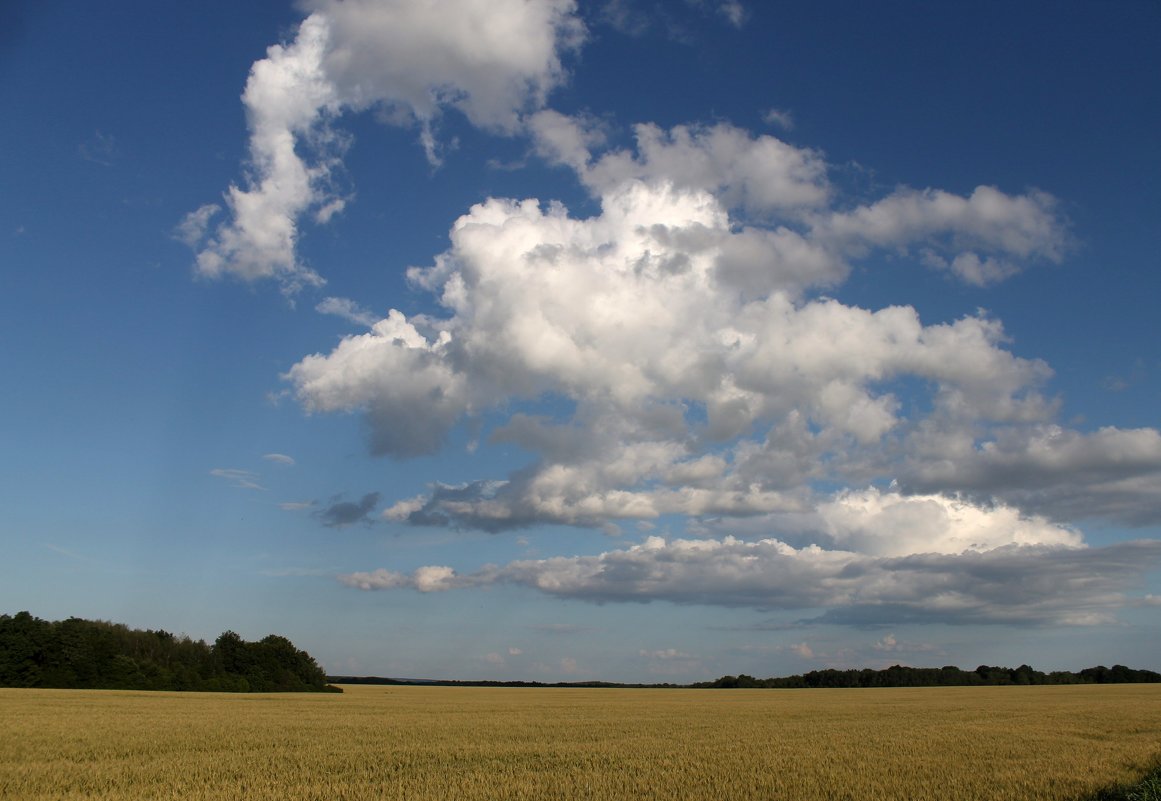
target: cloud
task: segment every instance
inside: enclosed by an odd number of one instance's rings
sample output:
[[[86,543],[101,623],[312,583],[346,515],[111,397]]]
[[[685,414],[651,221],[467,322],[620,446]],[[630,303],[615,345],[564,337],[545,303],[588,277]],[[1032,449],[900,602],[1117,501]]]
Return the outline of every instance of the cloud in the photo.
[[[325,55],[325,68],[352,107],[383,105],[408,113],[421,121],[432,121],[444,106],[457,108],[479,127],[511,132],[518,128],[520,112],[542,106],[551,90],[566,79],[560,53],[578,47],[586,35],[573,0],[444,0],[420,5],[394,0],[385,3],[366,0],[316,0],[309,5],[330,23],[333,40]]]
[[[690,660],[696,658],[691,655],[674,648],[651,650],[639,649],[639,656],[647,659],[667,661],[680,660]]]
[[[316,577],[329,575],[333,575],[333,569],[294,567],[286,567],[284,568],[274,568],[259,570],[259,575],[275,578],[289,578]]]
[[[647,663],[647,670],[652,674],[660,676],[673,676],[690,674],[702,670],[700,660],[695,656],[675,648],[666,648],[653,650],[639,649],[638,656]]]
[[[586,632],[591,630],[590,627],[566,623],[552,623],[548,624],[540,624],[529,627],[539,632],[563,635],[572,635]]]
[[[196,239],[198,219],[187,216],[181,227],[197,248],[196,273],[206,278],[232,277],[247,281],[276,278],[288,292],[306,285],[320,286],[324,280],[296,257],[297,219],[312,208],[320,211],[334,200],[329,191],[331,176],[342,148],[341,139],[332,135],[326,121],[342,108],[335,87],[323,70],[322,60],[331,34],[326,18],[314,14],[303,22],[293,43],[269,47],[266,59],[254,63],[243,96],[250,136],[249,151],[250,173],[243,187],[231,185],[224,196],[230,219],[210,231],[202,225],[203,241]],[[309,164],[299,153],[300,145],[316,154]]]
[[[218,204],[205,204],[195,210],[185,215],[182,220],[174,230],[173,234],[174,238],[191,248],[195,248],[204,239],[212,218],[222,209]]]
[[[45,548],[55,553],[76,561],[93,562],[96,561],[90,557],[72,550],[60,547],[56,545],[48,543],[42,543]]]
[[[578,662],[575,658],[565,657],[560,660],[560,671],[566,675],[575,675],[585,670],[579,666]]]
[[[119,154],[116,139],[113,135],[97,130],[89,140],[79,145],[78,152],[83,159],[106,167],[111,166],[119,158]]]
[[[656,397],[660,402],[688,400],[708,404],[712,425],[732,428],[731,414],[749,422],[796,392],[814,406],[818,417],[869,437],[891,424],[891,399],[865,394],[866,385],[905,372],[942,382],[969,385],[972,400],[995,394],[998,407],[1047,374],[1042,364],[1015,358],[997,347],[1003,335],[998,324],[979,317],[924,328],[911,308],[895,307],[871,313],[830,300],[797,303],[785,293],[833,278],[833,266],[823,253],[810,257],[810,247],[793,236],[731,230],[728,216],[708,194],[630,182],[605,199],[601,216],[582,220],[570,218],[562,207],[494,200],[476,206],[452,228],[453,247],[430,268],[410,271],[412,283],[437,295],[452,314],[449,319],[408,318],[394,310],[370,334],[347,337],[331,355],[307,357],[287,374],[302,401],[312,410],[349,410],[377,402],[394,407],[405,398],[436,401],[444,427],[469,408],[489,405],[504,397],[534,397],[551,390],[579,400],[629,406]],[[391,374],[410,374],[420,393],[389,384]],[[738,292],[753,287],[752,299]]]
[[[742,4],[737,0],[722,0],[718,7],[719,11],[734,28],[742,28],[748,15],[746,10]]]
[[[253,64],[242,98],[250,134],[245,179],[228,189],[223,204],[207,203],[180,222],[174,234],[195,249],[200,276],[277,280],[288,294],[324,281],[296,252],[303,219],[324,223],[351,201],[341,163],[350,140],[338,124],[344,114],[374,111],[382,121],[415,129],[431,163],[440,161],[439,120],[454,112],[484,131],[528,138],[536,156],[569,169],[600,204],[600,213],[580,218],[557,202],[487,198],[453,223],[448,250],[408,273],[411,286],[439,302],[437,313],[410,315],[394,308],[382,319],[351,299],[326,296],[315,308],[367,328],[329,351],[302,357],[283,377],[309,413],[357,412],[366,416],[372,454],[404,458],[438,453],[457,425],[470,424],[488,443],[516,445],[531,455],[522,469],[452,485],[437,482],[423,495],[393,501],[383,516],[408,523],[498,531],[554,522],[619,532],[619,522],[685,518],[810,515],[825,523],[815,487],[899,481],[909,494],[1000,498],[1010,506],[1068,521],[1086,512],[1135,521],[1155,520],[1155,470],[1143,463],[1107,480],[1079,467],[1039,486],[990,486],[971,472],[991,459],[987,443],[1024,436],[1052,421],[1058,405],[1041,391],[1052,374],[1047,364],[1010,353],[1002,324],[984,315],[926,324],[912,307],[859,308],[821,294],[842,285],[856,263],[882,253],[905,257],[972,285],[988,286],[1038,262],[1059,262],[1073,244],[1055,198],[1037,189],[1015,195],[984,185],[965,195],[907,187],[859,204],[840,196],[823,152],[725,123],[634,126],[632,147],[621,146],[608,119],[548,109],[548,96],[568,78],[564,60],[587,36],[574,0],[443,0],[419,5],[398,0],[309,0],[295,34]],[[597,16],[624,31],[639,32],[670,17],[608,1]],[[743,24],[747,10],[737,0],[689,3],[687,12]],[[765,122],[789,130],[789,113],[770,108]],[[876,513],[923,516],[913,505]],[[969,458],[947,468],[949,448]],[[841,530],[816,530],[838,543]]]
[[[597,118],[587,114],[567,115],[551,109],[544,109],[528,116],[525,120],[526,130],[531,137],[536,154],[550,163],[566,166],[583,176],[593,156],[593,151],[604,145],[609,137],[605,123]]]
[[[649,6],[629,0],[604,0],[599,9],[598,20],[620,33],[637,38],[653,33],[660,34],[673,41],[690,44],[696,41],[695,29],[704,22],[696,18],[686,19],[682,12],[682,8],[676,4],[655,3]],[[735,28],[742,28],[748,17],[748,12],[739,0],[686,0],[686,9],[704,17],[717,16]]]
[[[405,457],[437,452],[456,424],[505,408],[514,410],[490,433],[491,442],[516,444],[538,460],[506,477],[434,487],[430,494],[396,503],[386,513],[394,520],[497,531],[542,522],[595,526],[626,519],[648,520],[664,515],[752,515],[803,508],[813,480],[875,477],[893,469],[883,457],[930,419],[959,435],[985,424],[1042,423],[1055,409],[1039,390],[1052,372],[1043,362],[1010,354],[1001,323],[980,315],[926,326],[910,306],[866,310],[824,297],[804,299],[807,288],[829,285],[846,273],[846,263],[796,230],[735,226],[727,209],[709,191],[632,179],[603,195],[600,215],[579,219],[558,204],[488,199],[457,220],[451,231],[451,247],[430,266],[409,271],[411,285],[438,297],[446,316],[407,316],[395,309],[365,333],[345,337],[331,353],[307,356],[285,374],[302,406],[310,412],[361,411],[367,416],[373,453]],[[927,396],[930,411],[907,415],[894,383],[907,382]],[[525,413],[544,397],[565,401],[549,414]]]
[[[1054,425],[1040,425],[1035,427],[1006,429],[981,442],[962,441],[950,446],[938,436],[932,442],[918,441],[914,456],[901,475],[901,483],[911,491],[937,491],[951,487],[981,496],[996,497],[1044,515],[1063,520],[1103,517],[1132,525],[1156,525],[1161,519],[1161,433],[1151,428],[1125,429],[1106,427],[1085,434]],[[940,459],[926,452],[938,447]]]
[[[957,554],[919,553],[898,557],[881,557],[809,546],[799,550],[775,539],[747,542],[731,538],[720,540],[670,540],[652,536],[641,544],[596,555],[517,561],[462,575],[447,567],[422,568],[411,575],[382,570],[340,576],[345,585],[367,590],[410,588],[426,591],[448,590],[504,583],[528,587],[551,596],[601,603],[664,601],[774,610],[824,610],[819,621],[855,625],[909,623],[1049,625],[1094,625],[1112,622],[1115,611],[1129,603],[1124,591],[1139,583],[1143,574],[1161,564],[1161,541],[1143,540],[1090,549],[1044,545],[1009,545]]]
[[[1093,517],[1146,525],[1160,520],[1161,454],[1157,429],[1073,431],[1054,425],[1060,401],[1044,394],[1053,370],[1041,360],[1015,355],[1001,322],[984,313],[932,323],[908,305],[863,309],[829,296],[860,263],[884,256],[906,259],[975,287],[990,286],[1034,264],[1060,262],[1073,243],[1056,198],[1037,189],[1014,195],[986,185],[962,195],[934,188],[900,187],[884,196],[854,202],[832,181],[825,153],[729,124],[635,125],[626,147],[607,118],[546,109],[548,95],[567,78],[562,58],[586,35],[572,0],[441,0],[431,3],[313,0],[294,37],[254,64],[243,98],[251,134],[247,179],[227,192],[225,220],[213,227],[219,207],[210,203],[186,216],[175,234],[197,249],[201,275],[278,280],[288,292],[323,280],[295,252],[302,220],[326,221],[352,197],[342,189],[342,114],[373,110],[387,123],[413,127],[433,164],[439,161],[438,120],[452,112],[495,134],[528,136],[531,154],[572,171],[601,209],[582,216],[551,200],[487,198],[454,221],[447,250],[407,274],[412,289],[438,304],[420,315],[392,309],[381,319],[351,299],[327,296],[315,308],[364,327],[329,350],[302,357],[283,377],[306,412],[363,414],[372,454],[406,459],[440,452],[458,425],[471,428],[472,446],[510,446],[530,456],[521,468],[456,483],[434,482],[423,494],[391,501],[381,516],[395,522],[496,532],[543,524],[583,526],[618,534],[627,520],[645,526],[680,516],[690,532],[732,533],[856,557],[866,570],[896,576],[893,560],[966,560],[1010,548],[1064,553],[1083,543],[1067,522]],[[386,571],[358,575],[357,584],[448,589],[472,580],[436,565],[419,578]],[[600,18],[631,33],[659,23],[624,2],[603,4]],[[330,526],[366,521],[379,501],[336,502],[318,514]],[[743,24],[746,10],[738,2],[700,2],[686,8]],[[920,611],[886,599],[871,606],[905,618]],[[789,113],[771,108],[765,122],[789,130]],[[828,601],[826,615],[850,615],[846,606]],[[1001,614],[986,603],[982,618]]]
[[[805,210],[824,207],[831,195],[826,162],[820,152],[788,144],[770,135],[755,136],[726,122],[711,126],[679,125],[667,130],[649,122],[635,125],[635,151],[614,150],[597,157],[590,152],[595,144],[600,144],[593,121],[586,117],[570,118],[547,110],[531,120],[530,128],[539,153],[551,162],[567,165],[576,170],[581,181],[599,196],[605,196],[628,181],[665,182],[681,189],[711,192],[726,208],[739,208],[759,217],[798,216]]]
[[[296,464],[295,460],[291,457],[287,455],[279,453],[267,453],[262,456],[263,459],[278,464],[286,466],[292,466]]]
[[[1079,547],[1084,543],[1078,531],[1052,523],[1043,518],[1023,516],[1015,507],[999,505],[980,506],[965,499],[940,495],[904,495],[870,488],[862,491],[848,490],[840,492],[831,500],[819,503],[812,513],[768,516],[764,523],[785,535],[791,534],[828,547],[885,557],[923,553],[958,554],[967,551],[985,551],[1008,545],[1028,546]]]
[[[902,188],[887,197],[849,211],[824,214],[815,221],[815,236],[847,251],[857,252],[867,247],[917,249],[921,261],[929,267],[948,271],[968,284],[984,286],[998,282],[1019,271],[1023,262],[1039,260],[1059,263],[1071,246],[1071,237],[1056,208],[1057,200],[1045,192],[1034,191],[1018,196],[1010,196],[993,187],[979,186],[967,198],[939,190]]]
[[[429,161],[439,163],[435,124],[444,109],[455,108],[476,126],[501,133],[517,132],[521,113],[542,107],[549,92],[566,78],[560,54],[579,45],[585,35],[572,0],[440,0],[422,5],[396,0],[313,0],[291,43],[270,46],[266,57],[253,64],[242,98],[250,134],[248,172],[241,186],[231,185],[224,196],[229,218],[210,231],[208,205],[185,217],[178,235],[196,250],[196,273],[205,278],[230,277],[246,281],[276,279],[288,294],[325,281],[297,256],[300,220],[308,215],[322,224],[341,211],[348,200],[336,187],[348,138],[333,124],[343,113],[377,108],[383,120],[417,127]]]
[[[600,14],[601,21],[609,25],[619,32],[630,36],[639,37],[645,34],[650,28],[653,21],[648,14],[635,7],[631,0],[605,0],[601,7]]]
[[[939,190],[902,188],[882,199],[844,211],[833,208],[835,194],[828,177],[828,167],[822,152],[789,144],[771,135],[753,135],[727,123],[712,125],[679,125],[667,130],[649,122],[634,126],[636,149],[596,153],[606,140],[603,123],[584,115],[570,117],[548,109],[529,119],[528,126],[538,154],[551,163],[569,166],[596,196],[603,197],[627,181],[666,182],[680,188],[709,192],[728,209],[743,212],[749,219],[768,223],[808,221],[808,234],[796,231],[804,244],[827,254],[836,265],[878,247],[909,254],[925,266],[945,271],[968,284],[985,286],[1002,281],[1035,261],[1059,262],[1073,245],[1065,220],[1059,215],[1055,198],[1041,190],[1014,196],[984,185],[965,197]],[[770,109],[764,120],[788,131],[794,124],[788,112]],[[832,282],[846,276],[840,268],[830,276]],[[772,232],[784,236],[793,229],[777,228]]]
[[[1103,388],[1110,392],[1119,393],[1124,392],[1139,384],[1147,378],[1148,370],[1144,360],[1137,358],[1128,374],[1120,375],[1108,375],[1101,382]]]
[[[340,528],[357,523],[369,524],[373,522],[370,516],[378,502],[380,497],[378,492],[372,492],[365,495],[357,502],[336,500],[316,514],[325,527]]]
[[[372,426],[372,453],[411,456],[437,451],[451,427],[469,408],[466,383],[449,362],[446,353],[452,339],[445,331],[430,340],[398,311],[392,310],[387,318],[376,323],[369,333],[344,338],[332,354],[308,356],[293,367],[286,376],[295,386],[297,395],[308,412],[319,412],[364,409]]]
[[[350,322],[370,328],[377,322],[379,318],[350,299],[334,297],[326,297],[316,305],[315,309],[320,313],[338,316]]]
[[[814,650],[805,642],[800,643],[789,646],[791,652],[804,659],[812,659],[814,656]]]
[[[795,125],[794,117],[791,111],[772,108],[766,111],[763,115],[763,121],[770,125],[780,128],[785,131],[792,131]]]
[[[230,481],[236,487],[245,489],[262,490],[267,489],[259,483],[259,478],[258,474],[248,470],[229,468],[214,468],[209,471],[210,475]]]

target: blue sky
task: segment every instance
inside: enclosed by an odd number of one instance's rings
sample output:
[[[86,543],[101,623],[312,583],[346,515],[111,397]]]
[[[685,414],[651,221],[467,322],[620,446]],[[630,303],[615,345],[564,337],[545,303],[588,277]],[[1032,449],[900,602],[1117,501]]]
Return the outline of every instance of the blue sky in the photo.
[[[109,619],[211,639],[228,627],[251,639],[280,632],[336,673],[496,679],[689,681],[742,672],[768,677],[824,667],[1001,663],[1076,669],[1100,662],[1161,668],[1161,432],[1161,346],[1154,309],[1161,290],[1160,10],[1155,2],[976,4],[525,0],[312,0],[307,2],[0,5],[0,471],[0,611]]]

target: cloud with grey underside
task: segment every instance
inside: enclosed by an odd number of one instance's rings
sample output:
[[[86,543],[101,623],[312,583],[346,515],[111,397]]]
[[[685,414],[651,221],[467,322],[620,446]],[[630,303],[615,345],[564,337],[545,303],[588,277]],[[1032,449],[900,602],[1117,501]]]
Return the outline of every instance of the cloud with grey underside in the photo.
[[[365,494],[358,502],[342,500],[340,495],[332,500],[330,504],[316,513],[316,517],[321,521],[324,526],[331,528],[342,528],[356,524],[371,525],[375,522],[371,515],[378,503],[380,495],[377,491]]]
[[[409,573],[380,570],[341,575],[340,581],[353,589],[385,591],[407,589],[427,593],[504,584],[522,586],[553,597],[599,603],[667,601],[678,604],[702,604],[770,610],[819,610],[818,622],[860,626],[915,623],[1091,626],[1111,624],[1116,610],[1135,603],[1127,592],[1140,584],[1145,573],[1161,564],[1161,540],[1142,540],[1095,548],[1042,545],[1006,546],[988,550],[878,557],[842,550],[824,550],[813,546],[797,549],[776,540],[670,540],[650,536],[644,543],[591,556],[555,557],[485,566],[466,574],[445,566],[426,566]]]

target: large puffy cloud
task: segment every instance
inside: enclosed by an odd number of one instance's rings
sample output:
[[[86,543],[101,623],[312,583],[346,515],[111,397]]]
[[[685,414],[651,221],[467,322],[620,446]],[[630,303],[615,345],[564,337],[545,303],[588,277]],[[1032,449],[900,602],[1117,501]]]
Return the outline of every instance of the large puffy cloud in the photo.
[[[286,291],[323,283],[321,276],[299,259],[296,252],[300,218],[308,214],[321,223],[343,209],[346,200],[332,184],[347,139],[332,127],[333,118],[345,111],[381,107],[384,118],[403,124],[418,124],[429,160],[439,162],[434,127],[442,108],[458,108],[474,125],[509,134],[517,130],[521,113],[542,106],[548,92],[565,77],[559,53],[579,43],[585,30],[575,15],[575,0],[438,0],[426,3],[385,0],[314,0],[292,43],[270,47],[266,58],[254,63],[243,94],[249,130],[249,174],[243,186],[229,186],[226,196],[229,218],[210,231],[209,219],[217,209],[212,203],[192,212],[178,227],[178,236],[197,250],[196,271],[206,277],[230,276],[248,281],[267,278],[279,279]]]
[[[909,306],[869,311],[828,299],[802,300],[803,287],[831,281],[836,267],[826,250],[799,238],[789,250],[780,233],[735,226],[726,210],[709,192],[631,180],[604,196],[601,215],[578,220],[559,205],[489,199],[459,219],[451,230],[452,247],[430,267],[410,271],[412,283],[438,297],[448,316],[408,318],[395,310],[368,333],[347,337],[332,353],[308,356],[286,374],[308,411],[365,411],[372,428],[374,452],[402,456],[436,451],[459,419],[504,405],[550,401],[547,415],[513,415],[491,435],[539,455],[541,460],[507,479],[437,489],[426,501],[410,500],[390,513],[399,519],[495,529],[544,521],[591,525],[607,520],[666,515],[757,514],[801,507],[803,486],[825,465],[878,445],[911,422],[899,416],[903,404],[890,387],[901,378],[918,378],[930,386],[931,404],[941,419],[975,422],[1041,420],[1052,411],[1037,389],[1050,372],[1042,362],[1017,358],[1004,349],[1000,323],[980,316],[926,326]],[[739,266],[738,249],[753,250],[747,266]]]
[[[984,507],[942,497],[908,498],[871,492],[855,498],[847,494],[819,507],[818,516],[831,526],[830,536],[847,547],[792,546],[775,538],[747,541],[734,538],[686,540],[651,537],[641,544],[593,555],[517,561],[462,574],[446,566],[425,567],[409,575],[383,569],[340,576],[347,586],[368,590],[411,588],[427,592],[505,583],[529,587],[549,595],[599,602],[668,600],[674,602],[789,610],[822,610],[824,621],[852,623],[944,622],[949,623],[1087,624],[1108,623],[1117,609],[1133,602],[1126,596],[1147,571],[1161,564],[1161,541],[1139,541],[1098,548],[1083,548],[1076,533],[1039,518],[1022,517],[1009,507]],[[900,524],[913,529],[899,538],[891,538],[888,529]],[[852,507],[873,505],[870,515]]]

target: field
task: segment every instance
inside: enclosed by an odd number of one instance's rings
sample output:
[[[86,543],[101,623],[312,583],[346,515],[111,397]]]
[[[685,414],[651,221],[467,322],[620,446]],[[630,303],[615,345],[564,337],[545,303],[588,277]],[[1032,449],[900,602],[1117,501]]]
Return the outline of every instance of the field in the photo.
[[[442,801],[522,799],[891,800],[1077,799],[1110,782],[1133,780],[1161,755],[1161,685],[934,688],[863,690],[672,690],[437,688],[369,686],[349,687],[344,695],[244,695],[0,689],[0,799],[252,799],[275,801],[366,799],[428,799]]]

